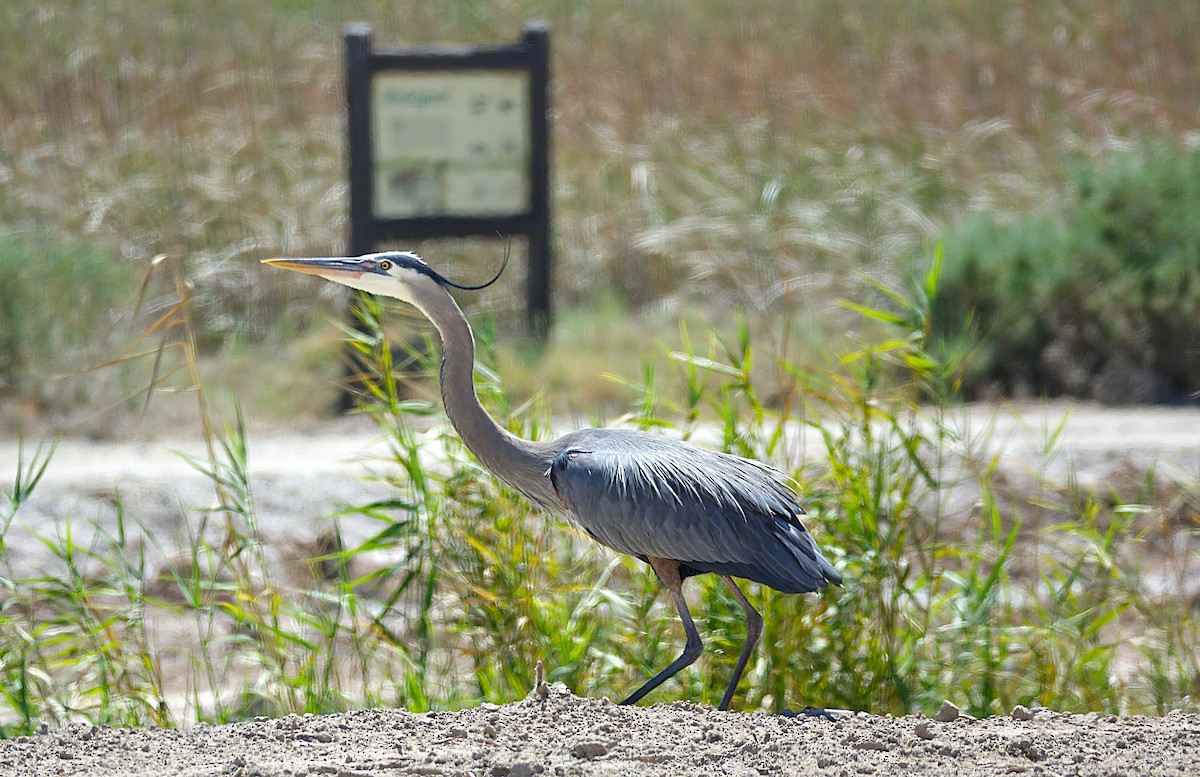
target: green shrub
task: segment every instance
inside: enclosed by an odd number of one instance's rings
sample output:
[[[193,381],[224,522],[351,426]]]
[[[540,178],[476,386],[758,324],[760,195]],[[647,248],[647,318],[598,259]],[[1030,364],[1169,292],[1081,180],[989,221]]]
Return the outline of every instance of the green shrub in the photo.
[[[43,235],[17,235],[0,232],[0,386],[34,401],[43,401],[52,393],[48,387],[51,377],[80,368],[80,360],[109,334],[113,320],[132,295],[133,283],[132,267],[108,248],[80,242],[66,242]]]
[[[934,331],[943,340],[974,340],[978,351],[964,387],[972,396],[997,388],[1004,393],[1069,395],[1111,402],[1178,401],[1200,390],[1200,153],[1162,144],[1070,167],[1074,195],[1052,214],[1004,220],[980,215],[959,223],[944,238],[945,268],[941,292],[934,308]]]

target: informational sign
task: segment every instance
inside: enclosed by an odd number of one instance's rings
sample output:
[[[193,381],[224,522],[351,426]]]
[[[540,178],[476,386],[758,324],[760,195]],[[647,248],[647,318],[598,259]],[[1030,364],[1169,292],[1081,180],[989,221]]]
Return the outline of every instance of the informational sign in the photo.
[[[374,48],[368,25],[352,24],[345,32],[350,225],[350,252],[356,255],[372,252],[384,240],[398,247],[413,247],[414,241],[473,236],[526,238],[529,271],[525,274],[529,330],[543,338],[549,330],[551,261],[550,216],[549,27],[542,22],[529,22],[519,42],[489,46],[434,45]]]
[[[529,161],[530,150],[529,77],[527,72],[441,71],[420,72],[384,71],[375,74],[372,85],[374,168],[374,214],[380,218],[404,218],[428,216],[493,216],[522,214],[530,210]]]

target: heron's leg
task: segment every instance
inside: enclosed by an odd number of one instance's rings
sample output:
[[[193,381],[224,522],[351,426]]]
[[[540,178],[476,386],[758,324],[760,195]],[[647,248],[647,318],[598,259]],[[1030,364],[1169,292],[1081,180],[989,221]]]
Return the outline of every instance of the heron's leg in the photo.
[[[752,652],[761,634],[763,627],[763,618],[748,601],[730,576],[720,575],[721,579],[731,591],[746,615],[747,625],[747,634],[740,654],[729,684],[718,710],[727,710]]]
[[[649,680],[644,685],[623,701],[622,705],[634,704],[679,671],[695,662],[702,652],[702,641],[691,616],[682,592],[682,582],[679,572],[679,562],[666,559],[649,556],[648,561],[655,571],[661,581],[671,595],[684,627],[687,639],[683,653],[667,667]]]

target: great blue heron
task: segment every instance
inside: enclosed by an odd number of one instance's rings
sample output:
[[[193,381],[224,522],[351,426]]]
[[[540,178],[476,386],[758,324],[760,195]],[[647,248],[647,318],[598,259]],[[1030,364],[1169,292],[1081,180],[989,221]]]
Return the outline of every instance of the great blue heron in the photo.
[[[703,573],[717,573],[747,616],[747,635],[719,709],[727,709],[762,630],[763,620],[732,579],[737,576],[788,593],[807,593],[841,582],[841,576],[825,558],[797,516],[805,514],[786,478],[780,472],[754,461],[708,450],[682,441],[638,431],[611,429],[583,429],[547,442],[523,440],[502,429],[485,411],[475,393],[473,375],[475,345],[469,324],[447,288],[481,289],[499,279],[474,287],[450,282],[411,252],[386,252],[352,257],[265,260],[267,264],[319,276],[366,292],[393,297],[417,307],[432,323],[442,339],[441,392],[447,416],[469,449],[491,472],[541,508],[564,512],[596,542],[648,562],[672,597],[686,633],[686,646],[680,656],[621,703],[633,704],[699,657],[703,645],[681,590],[684,579]]]

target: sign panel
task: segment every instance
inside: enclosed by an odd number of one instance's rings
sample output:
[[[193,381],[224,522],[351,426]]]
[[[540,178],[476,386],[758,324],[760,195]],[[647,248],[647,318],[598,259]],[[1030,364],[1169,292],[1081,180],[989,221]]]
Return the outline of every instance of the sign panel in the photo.
[[[376,72],[372,79],[372,139],[374,155],[374,214],[377,218],[394,219],[445,216],[489,217],[518,215],[531,211],[530,169],[529,72],[519,71],[390,71]]]
[[[373,48],[369,26],[357,23],[345,29],[346,88],[350,219],[350,254],[370,254],[383,241],[399,242],[472,236],[526,237],[529,263],[525,279],[530,330],[544,339],[550,323],[550,190],[549,27],[541,22],[529,22],[518,43],[489,46],[432,45],[396,48]]]

